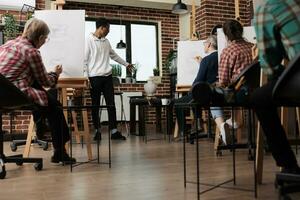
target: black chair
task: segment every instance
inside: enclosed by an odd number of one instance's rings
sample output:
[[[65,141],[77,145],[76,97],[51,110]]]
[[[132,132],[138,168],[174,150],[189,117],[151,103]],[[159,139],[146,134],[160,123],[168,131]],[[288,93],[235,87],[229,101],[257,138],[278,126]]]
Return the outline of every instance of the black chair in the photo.
[[[2,128],[2,113],[6,113],[15,110],[31,110],[35,109],[34,104],[28,99],[26,95],[10,82],[2,75],[0,73],[0,86],[1,84],[0,91],[0,179],[4,179],[6,175],[5,163],[16,163],[17,165],[21,165],[24,163],[35,163],[34,168],[38,171],[43,168],[43,158],[25,158],[21,155],[5,156],[3,143],[4,139],[4,134]]]
[[[201,107],[205,109],[209,109],[211,107],[227,107],[231,108],[232,114],[234,109],[242,107],[248,110],[249,115],[248,120],[249,120],[248,133],[248,144],[236,144],[232,136],[231,144],[224,146],[219,149],[229,149],[232,151],[233,161],[233,178],[217,185],[212,185],[212,187],[206,190],[200,192],[200,181],[198,143],[199,138],[196,133],[196,163],[197,177],[196,181],[197,187],[197,198],[200,199],[200,195],[215,188],[220,187],[225,183],[234,182],[232,183],[236,184],[236,177],[235,154],[235,149],[242,148],[248,148],[249,152],[248,157],[254,160],[253,164],[254,178],[254,196],[257,197],[257,176],[254,156],[252,152],[255,149],[253,129],[254,123],[254,117],[253,112],[249,103],[249,98],[252,91],[259,87],[260,81],[260,66],[259,62],[254,62],[244,69],[236,79],[233,83],[232,87],[236,88],[236,86],[241,85],[240,89],[235,94],[233,100],[229,102],[224,96],[229,93],[220,93],[216,94],[217,91],[207,83],[199,83],[193,86],[192,91],[194,102],[187,104],[175,104],[175,107],[179,108],[182,107]],[[183,155],[184,161],[184,185],[186,188],[186,183],[194,183],[186,180],[186,165],[185,144],[183,146],[184,151]],[[232,129],[232,134],[234,137],[234,129]],[[185,137],[183,137],[184,141],[183,142],[185,143]]]
[[[37,144],[42,147],[45,151],[47,150],[49,146],[48,142],[51,141],[51,138],[49,139],[45,136],[47,132],[50,132],[47,130],[47,126],[45,122],[41,122],[41,127],[40,128],[36,127],[36,136],[32,139],[31,144]],[[11,144],[10,145],[12,151],[14,152],[17,150],[18,146],[26,145],[26,139],[23,139],[19,140],[13,139]],[[13,114],[11,112],[10,124],[12,124],[12,116]],[[44,119],[43,119],[44,121],[46,120]]]
[[[273,98],[278,105],[279,106],[296,107],[300,107],[300,94],[299,96],[300,90],[300,54],[298,54],[289,64],[278,80],[273,90]],[[279,198],[284,199],[282,200],[287,200],[291,199],[288,193],[300,192],[300,175],[284,173],[276,173],[276,186],[278,186],[279,192]]]
[[[220,90],[219,89],[220,93],[215,90],[207,83],[199,83],[193,86],[192,91],[193,98],[196,103],[200,106],[205,108],[214,107],[228,107],[235,108],[241,107],[247,109],[249,113],[248,118],[249,129],[251,124],[250,119],[252,116],[252,112],[250,108],[249,99],[250,95],[254,90],[260,86],[260,66],[259,62],[254,62],[241,71],[239,75],[231,84],[231,88],[236,88],[236,87],[240,88],[231,99],[233,99],[229,102],[225,101],[229,98],[225,98],[226,94],[226,90]],[[254,158],[251,152],[252,146],[252,139],[253,135],[248,133],[248,144],[236,144],[235,147],[238,148],[249,148],[249,160],[252,160]],[[229,149],[225,146],[219,146],[217,151],[217,155],[221,155],[220,151],[224,149]],[[233,95],[227,95],[231,97]]]

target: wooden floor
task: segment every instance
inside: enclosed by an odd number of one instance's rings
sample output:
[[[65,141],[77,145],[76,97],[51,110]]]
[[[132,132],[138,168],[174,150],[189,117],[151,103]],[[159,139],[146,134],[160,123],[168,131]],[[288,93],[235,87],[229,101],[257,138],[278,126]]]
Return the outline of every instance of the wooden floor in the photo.
[[[182,142],[175,142],[169,143],[164,140],[152,140],[145,144],[141,137],[131,136],[125,141],[113,141],[112,146],[112,167],[110,170],[108,165],[103,164],[99,165],[90,163],[74,168],[72,174],[69,167],[50,163],[50,158],[53,150],[45,151],[37,147],[32,147],[32,151],[31,156],[44,157],[44,169],[38,172],[33,169],[32,164],[25,164],[21,167],[14,164],[6,164],[7,174],[6,179],[0,181],[0,199],[3,200],[37,199],[42,200],[72,200],[70,199],[83,200],[97,199],[104,200],[192,200],[196,199],[196,185],[190,183],[184,189],[183,180],[182,147]],[[229,200],[233,199],[244,200],[250,200],[255,199],[253,192],[236,190],[240,188],[248,189],[252,190],[254,182],[253,175],[253,163],[247,160],[247,150],[238,150],[237,155],[237,184],[235,187],[231,182],[225,186],[235,188],[229,189],[219,188],[201,195],[201,199],[214,200]],[[222,157],[215,157],[213,150],[213,142],[208,140],[202,140],[200,143],[200,170],[201,182],[212,184],[216,184],[232,178],[232,157],[230,151],[224,151]],[[258,199],[269,200],[277,199],[277,192],[274,188],[274,174],[277,169],[271,156],[268,154],[265,158],[264,178],[263,185],[259,186]],[[187,144],[188,158],[188,178],[191,182],[196,180],[195,153],[195,145]],[[86,161],[86,150],[78,144],[74,146],[74,154],[78,161]],[[108,157],[107,148],[107,134],[103,134],[104,139],[101,143],[101,161],[107,161]],[[7,155],[14,154],[10,151],[9,143],[5,143],[5,151]],[[19,147],[17,152],[22,153],[24,147]],[[201,191],[209,188],[206,186],[201,186]],[[160,137],[160,134],[155,134],[150,137]],[[96,145],[94,145],[92,150],[96,151]]]

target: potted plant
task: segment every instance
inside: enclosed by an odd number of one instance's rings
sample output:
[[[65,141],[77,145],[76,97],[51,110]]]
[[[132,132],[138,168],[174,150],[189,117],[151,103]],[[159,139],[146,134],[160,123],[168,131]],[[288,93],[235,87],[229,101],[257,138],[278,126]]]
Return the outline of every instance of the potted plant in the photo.
[[[134,68],[132,70],[132,83],[136,83],[136,78],[137,72],[139,68],[139,63],[135,63],[137,64],[134,64]]]
[[[171,49],[170,50],[163,65],[163,67],[170,70],[170,73],[172,73],[176,72],[176,64],[173,62],[176,60],[177,56],[177,52],[175,50]]]
[[[159,76],[159,67],[158,66],[154,68],[153,71],[153,75],[155,76]]]
[[[117,64],[111,64],[112,68],[112,76],[115,77],[121,77],[122,73],[122,69],[121,65]]]
[[[2,17],[4,20],[4,29],[3,27],[4,38],[5,42],[12,39],[16,38],[19,33],[18,27],[16,23],[16,21],[13,15],[9,13],[5,13]]]

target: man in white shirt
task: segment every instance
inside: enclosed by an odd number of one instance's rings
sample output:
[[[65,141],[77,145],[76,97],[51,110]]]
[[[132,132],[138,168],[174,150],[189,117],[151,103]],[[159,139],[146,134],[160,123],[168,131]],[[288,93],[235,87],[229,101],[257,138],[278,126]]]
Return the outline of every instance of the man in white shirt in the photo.
[[[109,41],[105,38],[109,32],[110,25],[107,19],[103,18],[99,18],[96,22],[96,31],[88,36],[86,40],[84,66],[84,75],[89,78],[90,83],[91,87],[90,92],[93,105],[99,105],[101,93],[103,93],[105,100],[106,104],[113,106],[108,109],[109,127],[111,134],[111,139],[122,140],[127,140],[117,129],[116,116],[116,111],[114,99],[114,90],[112,78],[112,68],[109,62],[110,58],[123,65],[127,67],[131,71],[133,65],[128,63],[115,53],[111,46]],[[95,135],[94,140],[101,140],[99,110],[97,107],[92,110],[92,120],[96,131]]]

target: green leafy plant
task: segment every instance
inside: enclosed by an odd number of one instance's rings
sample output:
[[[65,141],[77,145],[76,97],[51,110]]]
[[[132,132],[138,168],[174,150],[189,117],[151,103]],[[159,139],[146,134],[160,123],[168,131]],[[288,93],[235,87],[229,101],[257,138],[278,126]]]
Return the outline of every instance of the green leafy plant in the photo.
[[[137,72],[140,66],[139,62],[138,64],[137,62],[135,65],[134,63],[134,68],[132,70],[132,78],[135,79],[136,79]]]
[[[170,49],[170,50],[163,65],[163,67],[169,69],[172,64],[172,62],[177,56],[176,51],[172,49]]]
[[[153,75],[155,76],[159,76],[159,67],[158,66],[154,68],[153,71]]]
[[[112,76],[117,77],[121,77],[122,73],[122,68],[120,64],[111,64],[112,68]]]
[[[5,13],[2,17],[4,17],[4,30],[3,28],[4,36],[6,41],[10,39],[14,39],[19,33],[18,27],[15,19],[13,15],[9,13]]]

